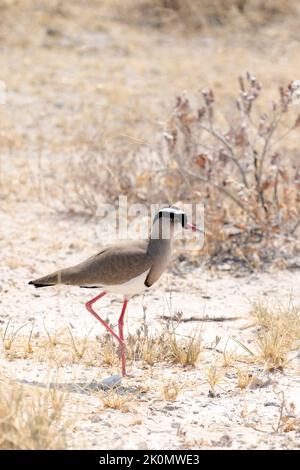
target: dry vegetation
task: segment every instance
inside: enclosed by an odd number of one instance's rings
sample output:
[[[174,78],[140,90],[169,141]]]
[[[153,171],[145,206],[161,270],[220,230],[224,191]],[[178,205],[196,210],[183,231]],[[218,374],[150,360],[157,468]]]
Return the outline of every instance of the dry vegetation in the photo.
[[[55,389],[42,390],[38,389],[33,390],[14,382],[10,380],[6,380],[2,378],[0,384],[0,450],[37,450],[64,449],[66,445],[65,433],[63,426],[60,421],[64,404],[66,398],[66,394]]]
[[[33,304],[20,303],[27,278],[43,268],[49,253],[82,253],[95,245],[91,224],[101,226],[101,205],[116,202],[120,194],[127,195],[130,202],[205,203],[206,242],[204,251],[208,265],[251,272],[268,267],[299,269],[300,191],[298,90],[293,81],[299,79],[299,1],[223,0],[104,0],[77,1],[0,0],[0,80],[6,81],[7,105],[0,105],[0,189],[1,213],[0,236],[3,276],[0,286],[0,315],[2,334],[0,393],[0,449],[44,449],[90,447],[117,445],[134,447],[136,441],[123,443],[117,434],[109,441],[112,431],[134,429],[139,437],[147,427],[157,433],[162,419],[170,414],[170,435],[179,447],[231,447],[227,433],[217,441],[198,437],[211,421],[220,430],[223,424],[212,420],[223,406],[238,432],[256,429],[263,440],[255,444],[271,448],[276,435],[284,448],[299,447],[299,409],[281,390],[284,379],[286,390],[295,378],[300,336],[299,307],[274,307],[264,302],[253,305],[249,323],[233,337],[226,329],[226,341],[217,335],[214,342],[203,341],[202,329],[185,327],[185,319],[177,311],[158,331],[146,322],[128,335],[127,350],[129,364],[138,370],[138,377],[128,380],[129,387],[120,386],[107,391],[98,389],[99,375],[116,371],[119,364],[115,343],[108,335],[95,336],[91,330],[77,332],[72,325],[62,328],[39,327],[31,320]],[[24,382],[25,373],[60,369],[68,378],[51,382],[50,377]],[[202,250],[183,254],[183,267],[199,266],[204,257]],[[69,227],[60,229],[61,220],[75,221],[83,230],[73,234]],[[187,425],[177,423],[177,414],[195,413]],[[88,440],[90,423],[98,423],[93,443]],[[140,447],[157,443],[148,432]],[[56,215],[47,226],[44,218]],[[1,304],[8,294],[14,300]],[[75,372],[84,376],[79,384]]]
[[[228,26],[239,28],[247,26],[250,28],[254,26],[264,25],[269,21],[277,21],[283,16],[291,16],[297,12],[297,1],[292,1],[268,0],[263,2],[256,0],[188,0],[183,1],[177,0],[156,0],[152,1],[144,0],[130,0],[126,2],[122,2],[119,0],[109,0],[103,3],[110,6],[109,12],[112,16],[120,21],[126,20],[129,24],[134,24],[157,28],[165,28],[176,27],[185,33],[190,32],[194,33],[205,28]]]
[[[71,327],[49,332],[45,326],[44,334],[34,333],[34,325],[30,326],[27,335],[21,332],[25,327],[28,331],[28,324],[16,329],[9,320],[2,334],[3,350],[6,358],[10,361],[29,358],[35,361],[44,362],[57,367],[69,364],[76,364],[80,363],[92,367],[111,366],[116,364],[117,360],[116,347],[111,335],[106,334],[98,338],[93,339],[89,338],[91,330],[81,338],[74,337]],[[135,334],[129,334],[127,342],[127,354],[129,361],[140,362],[142,367],[151,366],[158,363],[171,364],[178,364],[182,366],[195,366],[199,358],[201,350],[201,335],[197,334],[181,336],[174,328],[171,332],[167,325],[159,334],[149,333],[147,328],[143,330],[138,329]],[[176,330],[180,324],[176,324]]]
[[[73,7],[56,0],[37,7],[34,15],[35,21],[30,28],[18,1],[2,2],[4,31],[14,20],[16,10],[22,17],[21,25],[33,41],[40,41],[40,59],[52,57],[52,52],[60,48],[61,56],[56,57],[58,70],[62,67],[63,53],[78,56],[86,70],[83,76],[67,78],[64,70],[65,87],[57,90],[56,110],[66,110],[74,116],[71,124],[68,117],[51,116],[49,123],[42,116],[41,101],[33,111],[38,133],[32,136],[33,144],[38,147],[34,161],[27,165],[22,135],[14,136],[4,126],[2,139],[9,152],[15,140],[25,158],[19,160],[15,182],[32,181],[22,191],[25,197],[32,195],[59,211],[75,212],[101,220],[101,203],[117,201],[120,194],[128,196],[131,202],[161,203],[190,202],[206,204],[207,262],[218,266],[224,262],[239,265],[250,271],[263,267],[270,261],[281,267],[294,265],[299,252],[298,234],[300,223],[299,204],[300,180],[299,155],[293,143],[299,136],[299,108],[295,81],[298,74],[292,68],[274,80],[264,59],[257,50],[257,70],[250,66],[260,42],[259,37],[252,52],[249,46],[249,63],[241,63],[237,69],[225,70],[227,78],[212,79],[206,70],[213,59],[215,69],[226,67],[223,55],[230,49],[232,55],[243,53],[230,38],[230,30],[238,37],[243,34],[246,49],[252,32],[260,27],[262,46],[268,49],[268,39],[282,19],[291,30],[299,10],[297,2],[262,2],[254,0],[218,1],[209,2],[171,1],[90,2],[81,20],[81,28],[90,30],[90,37],[75,41],[75,37],[83,35],[82,29],[75,31],[72,22],[80,13],[80,2],[74,2]],[[111,82],[106,75],[105,68],[117,69],[115,58],[104,60],[104,70],[89,56],[117,46],[119,33],[128,35],[128,47],[117,54],[122,56],[117,70],[131,68],[126,86],[116,76]],[[188,44],[180,32],[191,33],[190,42],[199,34],[215,36],[225,47],[220,53],[210,50],[196,67],[197,56],[192,50],[187,58]],[[163,42],[171,30],[181,49],[174,52],[182,63],[181,82],[171,56],[162,55],[159,69],[145,77],[143,84],[139,76],[152,64],[157,68],[159,40]],[[12,177],[4,157],[0,189],[4,197],[12,196]],[[150,83],[154,80],[159,87],[165,76],[175,80],[167,91],[168,101],[154,95]],[[82,89],[81,110],[73,111],[66,94],[79,94]],[[150,43],[137,46],[137,38],[146,38],[144,28],[150,28]],[[174,110],[169,109],[175,95],[187,86],[187,94],[178,96]],[[142,49],[151,51],[148,63],[139,61]],[[288,49],[284,53],[286,62],[294,62]],[[29,48],[30,44],[13,43],[13,47]],[[61,143],[54,134],[55,128],[62,132]],[[7,37],[16,40],[18,36],[16,31]],[[280,43],[287,39],[278,37],[278,52]],[[156,33],[158,41],[150,45]],[[109,41],[109,34],[113,35],[113,45]],[[245,74],[249,68],[255,75]],[[93,99],[86,95],[92,91]],[[64,33],[62,25],[68,25]],[[6,121],[9,127],[9,111]]]
[[[270,308],[263,304],[257,304],[251,312],[256,324],[260,327],[257,333],[257,344],[260,358],[268,369],[272,369],[276,368],[283,369],[288,363],[288,352],[299,347],[300,335],[300,310],[292,306],[288,309],[279,307],[275,308]]]
[[[275,415],[264,432],[284,433],[299,432],[299,419],[295,403],[288,401],[276,387],[277,380],[270,375],[278,370],[285,373],[294,370],[289,360],[290,353],[297,354],[300,337],[300,321],[299,310],[293,307],[277,309],[260,302],[254,305],[251,314],[252,323],[248,328],[255,328],[250,347],[236,338],[229,338],[223,349],[219,349],[219,337],[213,346],[203,345],[200,336],[183,336],[177,332],[183,324],[177,318],[175,330],[167,321],[162,334],[149,333],[149,325],[144,322],[144,327],[129,337],[127,352],[130,366],[143,372],[143,378],[132,379],[132,389],[118,385],[106,390],[99,390],[100,385],[92,381],[95,385],[89,392],[95,399],[95,413],[100,415],[108,410],[115,410],[121,413],[137,415],[145,400],[149,403],[175,402],[195,387],[195,380],[190,372],[197,365],[200,384],[208,389],[208,397],[212,399],[262,388],[271,385],[278,400],[279,415]],[[71,434],[66,431],[67,427],[76,429],[76,416],[72,410],[71,391],[89,389],[89,384],[63,383],[57,377],[56,381],[45,384],[25,380],[25,385],[17,381],[3,379],[1,383],[0,401],[1,423],[1,448],[18,449],[41,449],[64,448]],[[7,360],[12,361],[29,358],[33,364],[41,363],[50,369],[58,370],[69,365],[89,367],[97,371],[105,369],[107,374],[116,366],[116,345],[105,335],[97,339],[90,338],[90,331],[78,339],[68,327],[49,333],[46,328],[43,335],[35,333],[34,328],[27,325],[16,330],[9,323],[3,331],[3,351]],[[161,373],[156,370],[175,367],[177,379],[167,378],[161,383]],[[250,427],[256,430],[258,418],[252,419],[251,413],[244,409],[243,416]],[[142,419],[137,416],[133,419],[136,425],[142,424]],[[179,375],[183,365],[186,369],[185,378]],[[202,355],[199,362],[200,350]],[[266,423],[260,422],[265,427]]]

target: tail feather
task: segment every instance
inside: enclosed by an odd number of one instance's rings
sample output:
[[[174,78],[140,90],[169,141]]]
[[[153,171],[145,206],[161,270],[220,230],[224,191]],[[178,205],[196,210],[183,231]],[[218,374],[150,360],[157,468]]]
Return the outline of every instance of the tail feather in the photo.
[[[70,284],[71,279],[67,268],[63,270],[60,270],[50,274],[31,281],[29,283],[30,285],[34,285],[36,288],[43,287],[53,286],[59,284]]]
[[[32,285],[34,285],[35,288],[46,287],[55,285],[53,284],[49,284],[39,283],[36,281],[31,281],[27,284]]]
[[[71,285],[84,286],[95,285],[95,281],[94,276],[89,274],[87,267],[83,263],[64,269],[59,270],[50,274],[36,279],[29,282],[30,285],[34,285],[36,287],[42,287],[51,286],[59,284]]]

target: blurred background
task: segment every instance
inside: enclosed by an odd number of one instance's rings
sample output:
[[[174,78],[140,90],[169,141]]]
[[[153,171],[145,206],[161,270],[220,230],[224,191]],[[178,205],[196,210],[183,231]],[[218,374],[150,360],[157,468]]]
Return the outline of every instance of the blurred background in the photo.
[[[194,154],[186,148],[177,149],[183,159],[179,163],[172,149],[166,149],[165,133],[172,138],[174,132],[186,136],[182,127],[172,121],[177,97],[190,98],[184,115],[192,117],[203,103],[202,89],[214,90],[215,118],[223,136],[235,135],[236,146],[241,146],[241,130],[246,124],[232,113],[241,94],[239,78],[249,72],[259,81],[261,87],[256,117],[272,121],[273,101],[283,99],[278,90],[299,78],[300,6],[298,1],[228,0],[72,0],[0,0],[0,79],[6,84],[6,105],[0,105],[0,198],[8,204],[27,203],[25,211],[32,212],[35,203],[42,203],[47,210],[94,217],[102,201],[114,202],[121,193],[133,201],[160,202],[205,201],[209,210],[212,238],[216,243],[211,254],[219,254],[220,244],[241,231],[249,235],[249,219],[253,230],[265,231],[265,221],[277,235],[283,223],[288,227],[283,236],[297,233],[299,212],[299,183],[298,179],[299,145],[299,131],[289,134],[299,110],[295,105],[279,122],[278,141],[287,133],[287,139],[281,149],[273,148],[268,155],[267,173],[258,186],[255,180],[259,158],[252,161],[253,173],[244,157],[248,151],[237,153],[237,158],[245,159],[244,171],[248,171],[251,182],[242,195],[238,175],[233,183],[228,180],[220,181],[220,174],[226,171],[235,178],[232,168],[214,166],[213,183],[223,187],[214,194],[211,186],[212,164],[218,151],[218,158],[224,163],[227,157],[221,156],[220,142],[210,142],[210,150],[203,152],[206,136],[201,136],[201,151],[196,140],[196,131],[192,128]],[[185,165],[200,172],[195,180],[187,182],[181,171]],[[245,199],[245,205],[251,205],[249,214],[224,192],[225,186],[234,192],[235,200]],[[262,138],[257,151],[262,151],[267,136],[258,130],[258,136]],[[274,156],[278,151],[288,160],[279,164]],[[272,195],[258,194],[262,187]],[[236,245],[244,247],[245,238]],[[261,124],[258,120],[254,126],[257,130]],[[291,127],[285,127],[289,117]],[[251,263],[256,263],[251,253]],[[255,200],[261,207],[255,207]]]

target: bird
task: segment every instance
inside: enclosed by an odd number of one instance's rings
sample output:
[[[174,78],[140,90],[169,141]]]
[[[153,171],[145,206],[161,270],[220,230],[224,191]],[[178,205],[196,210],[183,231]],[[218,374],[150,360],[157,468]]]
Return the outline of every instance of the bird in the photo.
[[[104,247],[100,252],[80,263],[67,268],[58,270],[45,276],[33,280],[28,283],[38,288],[58,285],[59,284],[76,286],[88,288],[101,288],[102,292],[95,297],[85,303],[86,309],[100,322],[119,344],[119,351],[121,358],[121,369],[122,377],[128,376],[126,369],[126,349],[123,330],[124,324],[124,318],[128,302],[134,296],[142,293],[151,287],[159,279],[166,268],[171,258],[173,239],[178,230],[181,229],[203,232],[195,225],[188,223],[186,213],[174,206],[160,208],[155,214],[150,235],[147,239],[139,240],[128,240]],[[94,309],[93,305],[108,293],[123,294],[123,303],[120,316],[118,320],[118,334],[102,319]]]

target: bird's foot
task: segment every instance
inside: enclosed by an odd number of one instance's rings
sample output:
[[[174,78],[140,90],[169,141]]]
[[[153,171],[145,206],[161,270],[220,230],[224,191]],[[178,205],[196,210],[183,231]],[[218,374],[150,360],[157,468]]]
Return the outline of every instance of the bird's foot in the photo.
[[[136,376],[134,374],[125,372],[125,373],[121,375],[124,377],[129,378],[133,378]]]

